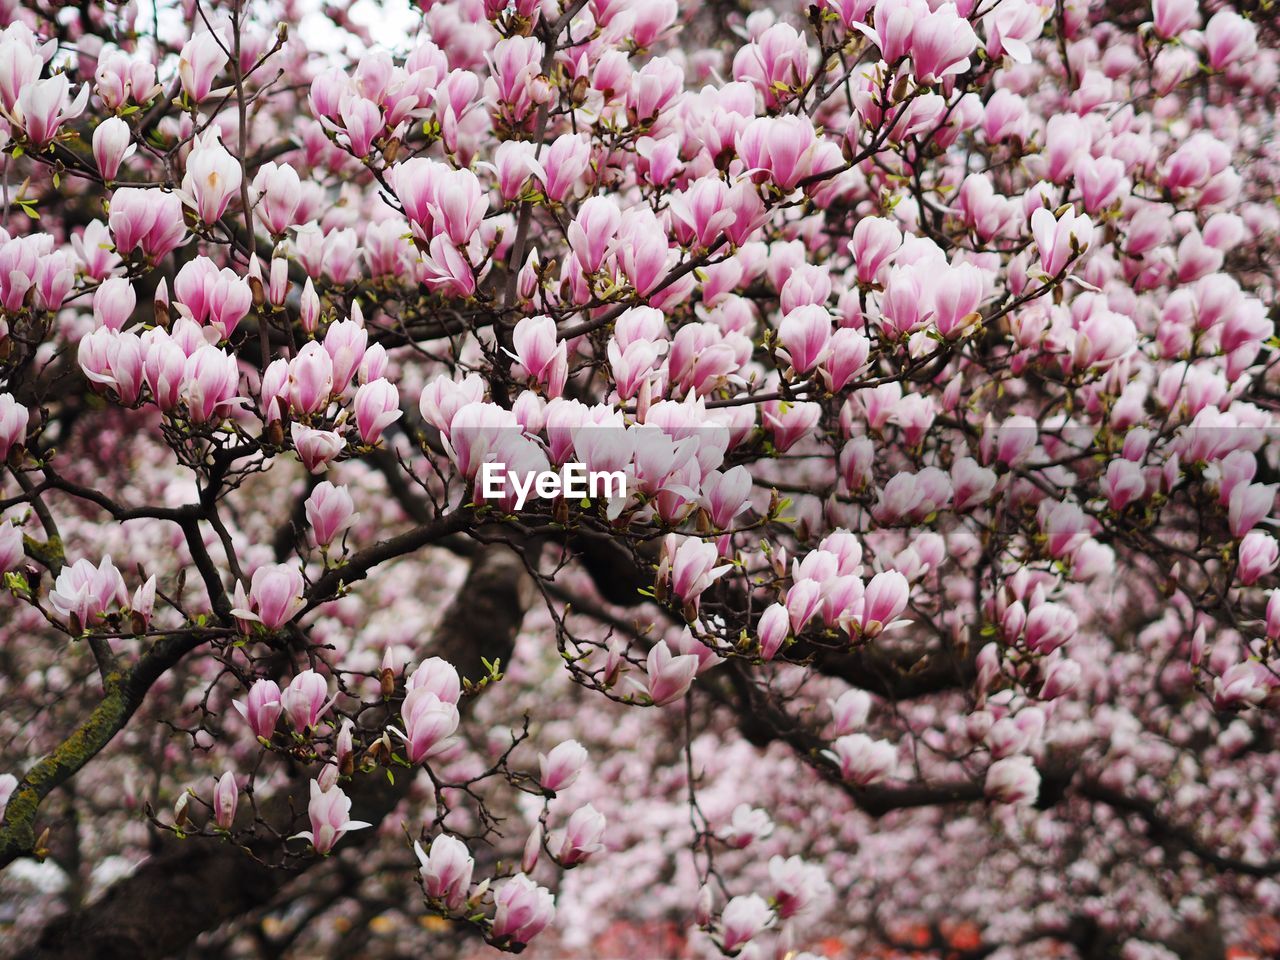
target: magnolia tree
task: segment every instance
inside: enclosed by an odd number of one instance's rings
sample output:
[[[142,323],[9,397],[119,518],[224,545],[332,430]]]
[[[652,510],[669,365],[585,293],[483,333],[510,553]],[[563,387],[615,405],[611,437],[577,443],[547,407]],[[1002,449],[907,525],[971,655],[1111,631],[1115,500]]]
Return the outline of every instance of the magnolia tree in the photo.
[[[14,955],[56,958],[582,955],[1216,958],[1261,945],[1280,902],[1280,599],[1275,524],[1280,356],[1274,336],[1280,147],[1274,139],[1280,43],[1267,3],[1181,0],[828,0],[807,6],[632,0],[423,0],[403,32],[290,0],[186,0],[181,4],[1,2],[0,567],[0,911]]]

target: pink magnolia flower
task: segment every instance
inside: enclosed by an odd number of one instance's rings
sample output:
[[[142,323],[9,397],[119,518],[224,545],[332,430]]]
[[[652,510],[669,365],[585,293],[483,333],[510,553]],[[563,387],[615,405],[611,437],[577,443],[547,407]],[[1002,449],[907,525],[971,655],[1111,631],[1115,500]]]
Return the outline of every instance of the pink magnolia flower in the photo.
[[[100,220],[92,220],[83,230],[71,236],[71,245],[79,261],[83,264],[85,273],[92,280],[101,281],[109,277],[119,264],[121,259],[112,240],[110,229]],[[181,213],[179,200],[179,214]]]
[[[1129,504],[1141,498],[1146,491],[1146,480],[1144,472],[1139,464],[1128,460],[1117,460],[1109,463],[1101,485],[1112,511],[1121,511]]]
[[[24,558],[24,543],[22,530],[11,521],[7,520],[0,522],[0,573],[6,573],[17,568]]]
[[[632,399],[647,388],[651,391],[658,372],[656,368],[668,344],[646,340],[635,340],[621,348],[616,337],[610,339],[606,349],[619,398],[625,400]]]
[[[936,280],[933,286],[934,322],[940,334],[947,340],[962,336],[979,318],[977,311],[983,297],[985,284],[982,272],[971,264],[963,263],[946,269]]]
[[[428,254],[423,256],[423,263],[426,268],[426,282],[439,289],[443,295],[468,298],[475,294],[477,280],[473,267],[465,255],[442,234],[431,241]]]
[[[581,204],[575,217],[568,227],[568,241],[571,249],[585,272],[592,273],[599,270],[611,248],[621,223],[621,211],[615,199],[607,196],[594,196],[587,199]]]
[[[308,669],[296,674],[280,696],[280,707],[288,718],[298,733],[304,734],[315,729],[324,713],[328,710],[336,698],[329,698],[328,681],[314,670]]]
[[[644,297],[652,293],[664,279],[675,255],[668,243],[665,232],[655,217],[647,209],[639,212],[628,211],[629,216],[624,217],[615,246],[618,251],[623,274],[638,294]]]
[[[714,528],[724,530],[731,526],[735,518],[750,507],[749,499],[753,485],[753,481],[749,471],[740,465],[723,472],[713,470],[704,477],[702,483],[703,504]]]
[[[187,233],[181,200],[177,194],[157,190],[127,187],[117,189],[111,196],[108,222],[118,251],[125,254],[137,248],[149,259],[158,260],[185,242]]]
[[[425,236],[434,235],[434,206],[441,177],[450,169],[438,161],[425,157],[414,157],[392,167],[387,173],[387,178],[408,220],[423,230]]]
[[[151,575],[145,582],[136,589],[129,604],[129,610],[133,627],[139,633],[143,632],[149,627],[153,613],[157,587],[155,575]]]
[[[259,678],[250,688],[248,695],[244,701],[234,701],[233,706],[245,718],[257,738],[270,741],[274,733],[278,719],[283,709],[282,696],[279,686],[271,679]]]
[[[447,435],[454,415],[464,406],[482,401],[485,390],[484,382],[477,374],[470,374],[457,382],[447,375],[441,375],[424,387],[420,397],[419,410],[425,421]]]
[[[897,570],[888,570],[875,575],[866,585],[860,614],[852,618],[863,636],[874,637],[896,622],[907,606],[910,588],[906,577]]]
[[[208,98],[213,88],[213,82],[229,60],[229,46],[222,37],[205,29],[191,36],[180,52],[178,68],[179,76],[185,95],[194,103],[199,103]]]
[[[458,247],[464,247],[476,233],[488,209],[488,201],[475,175],[469,170],[449,170],[439,174],[434,185],[434,196],[431,206],[435,228],[442,231]]]
[[[1275,685],[1275,680],[1263,663],[1248,661],[1234,664],[1226,669],[1220,677],[1215,678],[1213,686],[1214,708],[1221,710],[1241,709],[1261,705]]]
[[[1032,805],[1038,797],[1041,777],[1031,758],[1024,756],[1011,756],[994,762],[988,769],[985,784],[985,793],[988,798],[997,802],[1015,805]]]
[[[1256,582],[1262,577],[1274,571],[1280,562],[1280,545],[1273,536],[1253,529],[1244,535],[1239,547],[1239,562],[1237,568],[1236,575],[1241,584],[1248,586]]]
[[[993,58],[1006,54],[1017,63],[1023,64],[1030,63],[1032,58],[1030,44],[1042,35],[1045,19],[1044,9],[1029,0],[1001,0],[983,18],[983,25],[987,38],[986,53]]]
[[[111,330],[120,331],[131,318],[136,305],[136,296],[131,281],[122,277],[111,277],[104,281],[95,292],[92,304],[95,321],[101,326]]]
[[[1089,214],[1097,214],[1128,193],[1129,183],[1125,175],[1126,168],[1124,162],[1114,157],[1094,158],[1083,154],[1077,162],[1075,171],[1076,181],[1080,189],[1085,211]]]
[[[300,177],[295,169],[287,163],[279,164],[268,162],[260,167],[253,181],[253,188],[258,197],[255,211],[259,220],[272,234],[281,235],[297,223],[297,212],[302,200],[302,189]]]
[[[826,358],[823,362],[821,372],[829,390],[839,392],[865,370],[871,347],[871,340],[859,331],[849,327],[843,327],[833,332]]]
[[[658,579],[669,579],[672,593],[683,602],[692,603],[717,580],[728,572],[728,567],[716,567],[719,560],[719,552],[714,544],[694,538],[685,538],[674,545],[664,544],[664,556],[658,572]],[[592,435],[599,434],[595,430]]]
[[[459,675],[455,667],[441,657],[432,657],[425,660],[415,669],[406,682],[406,691],[421,689],[435,694],[444,702],[456,705],[461,697],[461,683]]]
[[[1068,501],[1061,501],[1051,505],[1047,502],[1043,503],[1038,519],[1046,538],[1048,551],[1051,557],[1059,559],[1073,555],[1090,536],[1090,522],[1083,510],[1077,505]]]
[[[531,172],[529,161],[533,158],[535,145],[528,141],[505,140],[497,146],[493,154],[493,163],[496,171],[499,193],[504,200],[513,200],[520,196],[529,180]],[[421,158],[415,158],[393,169],[398,170]],[[402,204],[406,201],[401,197]],[[589,203],[589,198],[584,204]]]
[[[161,90],[156,83],[156,73],[154,65],[147,60],[118,51],[114,51],[98,58],[95,74],[95,90],[108,110],[115,111],[132,101],[140,105],[147,103]],[[8,105],[7,94],[5,100]]]
[[[1152,9],[1155,32],[1163,39],[1171,39],[1196,26],[1200,21],[1198,0],[1152,0]]]
[[[1233,537],[1242,537],[1261,521],[1267,518],[1272,511],[1278,486],[1274,484],[1243,483],[1236,486],[1231,493],[1229,499],[1228,520],[1231,533]]]
[[[233,772],[227,771],[217,781],[213,799],[214,821],[217,827],[223,830],[229,830],[233,827],[238,804],[238,788]]]
[[[305,605],[304,593],[305,585],[301,573],[293,566],[286,564],[273,564],[259,567],[253,573],[247,600],[247,608],[232,612],[241,619],[261,622],[268,630],[275,630],[289,622]]]
[[[586,861],[592,854],[604,849],[603,836],[606,826],[606,818],[589,803],[572,812],[565,827],[558,837],[553,837],[551,842],[553,847],[558,847],[557,858],[566,868]]]
[[[929,15],[931,8],[922,0],[877,0],[872,17],[874,29],[861,22],[855,22],[851,25],[871,39],[880,50],[882,59],[892,65],[909,53],[912,34],[918,22]]]
[[[219,342],[229,338],[252,305],[252,293],[249,283],[230,268],[219,269],[209,258],[200,256],[185,264],[174,279],[175,306],[180,314],[201,325],[206,325],[216,331]]]
[[[795,189],[799,182],[812,172],[812,158],[817,138],[812,122],[808,117],[789,114],[781,117],[759,117],[750,121],[735,138],[735,145],[739,155],[749,171],[766,175],[785,193]]]
[[[355,513],[352,498],[346,486],[336,486],[328,481],[321,481],[312,491],[305,502],[305,512],[317,545],[328,546],[354,524],[359,515]]]
[[[132,134],[127,122],[115,116],[108,118],[98,125],[93,134],[92,141],[93,154],[100,173],[104,180],[109,181],[116,179],[122,162],[134,154],[137,145],[132,142]]]
[[[555,918],[554,897],[549,891],[539,886],[523,874],[517,874],[499,885],[494,898],[495,910],[489,933],[491,939],[498,942],[508,941],[517,944],[527,944],[535,937]]]
[[[113,608],[118,610],[128,607],[129,595],[123,578],[108,554],[96,567],[89,560],[82,558],[62,569],[48,595],[50,605],[58,613],[83,629]]]
[[[734,956],[755,937],[773,925],[775,917],[773,911],[765,900],[757,894],[735,896],[729,900],[721,914],[722,940],[721,946],[726,955]]]
[[[874,282],[880,270],[892,260],[902,243],[902,232],[891,221],[877,217],[864,217],[859,220],[853,230],[851,252],[855,262],[857,281],[867,284]]]
[[[226,417],[244,399],[237,394],[239,386],[239,369],[234,356],[207,344],[198,348],[187,358],[184,366],[181,393],[189,418],[196,423],[205,423]]]
[[[500,39],[484,57],[489,63],[495,102],[515,120],[523,120],[538,103],[546,99],[545,80],[540,75],[540,65],[544,50],[542,42],[533,37],[513,36]]]
[[[874,740],[865,734],[855,733],[839,737],[833,744],[833,749],[822,753],[838,767],[842,779],[861,787],[871,786],[893,776],[897,766],[897,751],[893,744],[884,740]]]
[[[731,187],[717,177],[705,177],[695,181],[685,190],[672,196],[671,209],[673,216],[673,227],[678,238],[684,244],[710,249],[718,244],[725,230],[736,221],[736,213],[731,202],[733,196]]]
[[[520,864],[520,871],[527,874],[536,868],[541,852],[544,840],[544,830],[539,822],[534,827],[526,841],[522,854]]]
[[[821,415],[822,409],[819,404],[811,402],[801,402],[791,403],[771,402],[765,405],[763,416],[764,424],[771,434],[775,447],[779,453],[787,451],[803,438],[811,434]]]
[[[647,690],[649,698],[654,705],[664,705],[680,699],[686,694],[698,669],[699,663],[698,657],[690,654],[673,655],[665,640],[653,645],[647,659]]]
[[[785,603],[792,632],[798,634],[821,607],[823,599],[823,585],[811,579],[800,579],[787,591]]]
[[[787,606],[780,603],[775,603],[767,607],[757,623],[757,636],[760,646],[762,659],[768,661],[774,657],[790,633],[790,617]]]
[[[63,123],[79,117],[87,105],[90,89],[87,84],[82,85],[74,100],[70,99],[70,82],[66,73],[59,73],[46,79],[32,80],[21,87],[13,114],[14,118],[34,147],[42,148],[55,139]]]
[[[1027,646],[1036,652],[1047,654],[1071,640],[1078,630],[1078,618],[1072,610],[1056,602],[1043,602],[1034,607],[1025,617],[1024,636]]]
[[[614,88],[625,91],[628,108],[634,112],[637,119],[646,120],[658,117],[672,102],[683,89],[685,78],[683,69],[668,57],[654,57],[629,76],[622,74],[615,77],[611,75],[615,64],[626,64],[625,59],[618,57],[615,52],[603,65],[604,70],[597,66],[593,85],[607,89]]]
[[[289,405],[296,414],[306,415],[323,412],[329,405],[332,395],[339,391],[335,389],[333,360],[320,342],[309,341],[288,364],[288,389]],[[264,397],[266,389],[264,379]]]
[[[811,304],[797,307],[783,317],[778,329],[778,339],[786,353],[796,374],[806,374],[823,359],[832,336],[832,317],[821,305]]]
[[[347,445],[341,435],[335,432],[316,429],[304,426],[295,422],[290,425],[292,439],[299,458],[308,471],[315,474],[322,472],[329,462],[341,454]]]
[[[160,410],[167,413],[177,407],[180,402],[187,360],[187,356],[181,346],[161,328],[154,328],[144,332],[140,338],[143,354],[143,376],[151,393],[151,397]]]
[[[125,406],[134,406],[139,398],[143,381],[143,344],[137,335],[103,327],[91,332],[80,341],[77,350],[77,359],[82,370],[91,383],[111,390],[119,403]]]
[[[634,17],[630,25],[630,37],[637,47],[643,49],[652,46],[675,22],[679,16],[679,8],[677,0],[655,0],[651,2],[633,7]]]
[[[550,200],[560,202],[569,198],[576,190],[579,183],[588,169],[591,157],[591,144],[586,138],[572,133],[564,133],[557,137],[546,150],[541,158],[529,157],[526,162],[532,174],[542,185],[543,191]]]
[[[953,4],[943,4],[916,22],[911,31],[910,53],[913,73],[923,83],[931,83],[950,75],[968,70],[970,64],[969,57],[979,44],[977,35],[967,20],[959,16]]]
[[[539,783],[544,791],[556,793],[569,787],[576,781],[587,761],[588,755],[584,747],[575,740],[567,740],[558,744],[546,754],[539,754]]]
[[[864,691],[855,689],[846,691],[837,698],[828,700],[832,715],[832,732],[834,736],[839,737],[855,732],[866,724],[872,705],[870,695]]]
[[[767,838],[773,833],[775,826],[766,810],[752,807],[745,803],[740,803],[733,809],[727,831],[723,838],[732,849],[744,849],[759,840]]]
[[[195,141],[187,158],[185,175],[182,182],[183,197],[194,209],[200,220],[207,224],[213,224],[221,218],[232,198],[238,194],[242,178],[241,164],[223,147],[217,129],[212,129]]]
[[[424,852],[420,844],[415,841],[414,850],[419,862],[424,891],[429,898],[442,901],[447,910],[459,910],[465,902],[469,893],[475,863],[464,842],[447,834],[440,834],[430,843],[429,852]]]
[[[323,856],[331,852],[336,843],[349,831],[371,827],[370,823],[350,819],[351,801],[336,784],[323,789],[318,781],[313,780],[310,785],[310,800],[308,808],[311,830],[296,834],[294,838],[303,838],[310,841],[316,853]]]
[[[1088,249],[1093,235],[1093,224],[1087,215],[1073,215],[1069,210],[1057,219],[1050,210],[1039,208],[1031,214],[1031,227],[1038,249],[1043,273],[1051,277],[1061,272],[1073,258]]]
[[[434,756],[450,745],[449,739],[456,730],[460,721],[457,704],[441,699],[436,693],[425,687],[416,687],[407,693],[401,708],[404,730],[391,728],[404,742],[408,750],[408,759],[411,764],[417,765]]]
[[[1060,659],[1053,662],[1051,666],[1046,670],[1043,684],[1039,695],[1041,699],[1047,701],[1056,699],[1065,695],[1075,688],[1079,683],[1082,676],[1082,670],[1079,664],[1072,660],[1066,659]]]
[[[876,0],[819,0],[817,7],[826,10],[832,10],[838,17],[845,29],[850,29],[857,23],[865,24],[869,13]]]
[[[402,415],[399,405],[399,395],[394,385],[386,379],[380,378],[362,385],[357,389],[353,403],[358,431],[361,439],[365,444],[376,445],[387,426],[399,419]]]
[[[740,48],[733,60],[733,75],[735,80],[747,80],[760,90],[769,106],[777,103],[779,90],[790,88],[798,91],[804,87],[810,77],[810,49],[804,36],[788,23],[776,23],[763,32],[755,41]]]
[[[567,344],[558,340],[555,321],[549,316],[523,317],[516,325],[512,334],[515,358],[528,374],[531,380],[544,386],[547,396],[551,398],[560,396],[563,392],[568,372]]]
[[[1206,58],[1211,69],[1221,70],[1257,54],[1257,30],[1254,24],[1230,9],[1222,9],[1213,15],[1205,27],[1203,37]]]

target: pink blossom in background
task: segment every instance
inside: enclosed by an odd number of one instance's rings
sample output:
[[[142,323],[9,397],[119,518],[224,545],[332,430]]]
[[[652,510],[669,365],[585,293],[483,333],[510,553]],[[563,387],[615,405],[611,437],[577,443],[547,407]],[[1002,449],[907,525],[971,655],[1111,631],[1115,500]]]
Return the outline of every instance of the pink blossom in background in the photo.
[[[1280,951],[1277,711],[1280,706],[1280,364],[1277,353],[1280,28],[1253,0],[797,0],[733,5],[630,0],[90,3],[0,2],[0,606],[0,957],[534,957],[973,957],[1239,960]],[[567,493],[558,483],[580,469],[617,477],[621,489]],[[524,487],[488,490],[492,469]]]

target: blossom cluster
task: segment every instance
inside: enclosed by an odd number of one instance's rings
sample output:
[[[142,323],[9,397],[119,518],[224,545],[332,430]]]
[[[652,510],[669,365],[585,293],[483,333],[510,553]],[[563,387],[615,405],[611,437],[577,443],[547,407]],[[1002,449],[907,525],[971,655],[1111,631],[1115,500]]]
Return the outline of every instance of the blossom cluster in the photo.
[[[134,2],[61,8],[0,1],[0,485],[1,650],[0,781],[0,866],[30,856],[85,871],[80,845],[50,812],[62,783],[102,782],[115,831],[94,830],[93,856],[124,858],[143,883],[148,835],[250,860],[268,885],[361,861],[405,917],[440,917],[503,950],[591,948],[627,925],[671,924],[690,953],[751,957],[878,945],[949,955],[961,923],[979,951],[1105,946],[1119,957],[1197,955],[1185,932],[1239,940],[1280,903],[1279,753],[1280,595],[1277,294],[1280,36],[1256,4],[1178,0],[819,0],[731,13],[667,0],[425,0],[398,36],[332,9],[318,37],[305,3],[158,3],[152,24]],[[611,495],[534,497],[486,491],[486,465],[532,475],[574,465],[625,479]],[[195,912],[164,935],[171,954],[213,929],[231,945],[251,921]],[[334,926],[316,923],[292,934],[321,956]],[[389,955],[433,927],[405,922]]]

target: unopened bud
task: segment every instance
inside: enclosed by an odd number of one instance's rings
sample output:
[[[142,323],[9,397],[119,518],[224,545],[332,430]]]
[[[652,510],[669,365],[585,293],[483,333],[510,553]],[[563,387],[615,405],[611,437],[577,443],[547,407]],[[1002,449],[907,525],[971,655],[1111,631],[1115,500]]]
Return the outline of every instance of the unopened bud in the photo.
[[[697,899],[695,911],[695,919],[697,924],[702,927],[708,926],[712,920],[714,909],[714,897],[713,892],[709,884],[704,884],[700,889]]]
[[[530,835],[525,845],[521,861],[521,871],[526,874],[531,873],[538,861],[541,849],[543,834],[542,826],[539,822]]]

